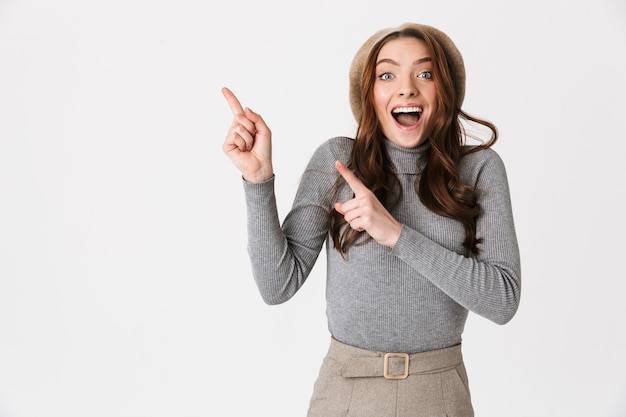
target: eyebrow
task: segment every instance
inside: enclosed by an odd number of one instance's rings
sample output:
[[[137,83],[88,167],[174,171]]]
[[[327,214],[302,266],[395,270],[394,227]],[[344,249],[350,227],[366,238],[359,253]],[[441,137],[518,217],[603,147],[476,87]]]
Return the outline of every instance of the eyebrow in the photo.
[[[376,63],[377,67],[380,64],[385,63],[389,63],[393,65],[400,65],[394,60],[389,58],[385,58],[380,60]],[[432,61],[433,60],[429,57],[425,57],[417,60],[413,62],[413,65],[418,65],[423,63]]]

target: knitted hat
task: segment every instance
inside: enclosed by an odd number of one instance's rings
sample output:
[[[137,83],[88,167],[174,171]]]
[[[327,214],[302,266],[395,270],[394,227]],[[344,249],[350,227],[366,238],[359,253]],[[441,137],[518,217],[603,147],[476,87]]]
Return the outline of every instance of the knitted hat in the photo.
[[[462,56],[453,42],[446,34],[431,26],[412,23],[405,23],[399,27],[382,29],[370,37],[360,48],[353,59],[350,69],[350,78],[349,91],[350,103],[354,117],[359,121],[362,112],[361,93],[361,87],[363,79],[363,72],[367,58],[374,45],[383,38],[393,32],[399,31],[406,28],[414,28],[434,38],[439,44],[444,52],[449,64],[457,98],[460,106],[463,101],[465,90],[465,70]]]

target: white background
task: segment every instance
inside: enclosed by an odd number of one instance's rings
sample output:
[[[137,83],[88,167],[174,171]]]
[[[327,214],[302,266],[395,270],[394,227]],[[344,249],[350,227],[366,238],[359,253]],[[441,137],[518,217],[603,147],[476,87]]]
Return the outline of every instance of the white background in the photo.
[[[273,131],[280,217],[289,209],[300,175],[314,148],[333,135],[353,135],[355,125],[347,102],[348,67],[356,49],[374,31],[408,21],[430,24],[447,32],[464,55],[468,77],[465,110],[494,122],[502,133],[496,148],[507,165],[523,263],[523,295],[519,312],[509,324],[500,327],[471,313],[464,335],[464,349],[476,413],[480,417],[624,417],[626,413],[626,355],[624,174],[626,39],[626,5],[622,0],[501,2],[497,1],[251,1],[228,2],[143,0],[82,1],[0,0],[0,417],[225,416],[303,416],[329,339],[324,316],[324,256],[301,292],[286,305],[264,306],[251,277],[246,250],[245,213],[240,175],[220,149],[232,116],[219,88],[228,85],[245,104],[263,115]]]

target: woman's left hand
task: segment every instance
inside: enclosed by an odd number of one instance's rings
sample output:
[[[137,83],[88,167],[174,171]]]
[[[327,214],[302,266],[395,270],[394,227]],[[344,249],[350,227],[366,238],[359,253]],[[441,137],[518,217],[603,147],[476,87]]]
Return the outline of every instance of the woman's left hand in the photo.
[[[349,223],[352,228],[358,231],[365,231],[375,240],[382,245],[389,247],[393,247],[399,238],[402,225],[387,210],[380,202],[374,194],[340,161],[336,161],[335,165],[337,169],[354,193],[355,197],[347,201],[335,203],[335,209],[344,216],[345,220]]]

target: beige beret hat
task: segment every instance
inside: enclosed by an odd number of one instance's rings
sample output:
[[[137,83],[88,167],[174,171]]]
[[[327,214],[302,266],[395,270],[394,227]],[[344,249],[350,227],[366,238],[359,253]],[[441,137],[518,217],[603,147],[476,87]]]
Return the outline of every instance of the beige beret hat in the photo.
[[[365,63],[370,52],[376,43],[393,32],[400,31],[406,28],[414,28],[430,36],[436,40],[444,52],[449,64],[459,106],[462,104],[465,92],[465,81],[466,77],[463,59],[459,51],[451,39],[443,32],[431,26],[413,23],[405,23],[398,27],[382,29],[370,37],[359,49],[353,59],[350,69],[350,76],[349,91],[350,103],[354,117],[359,123],[362,109],[361,96],[361,88]]]

